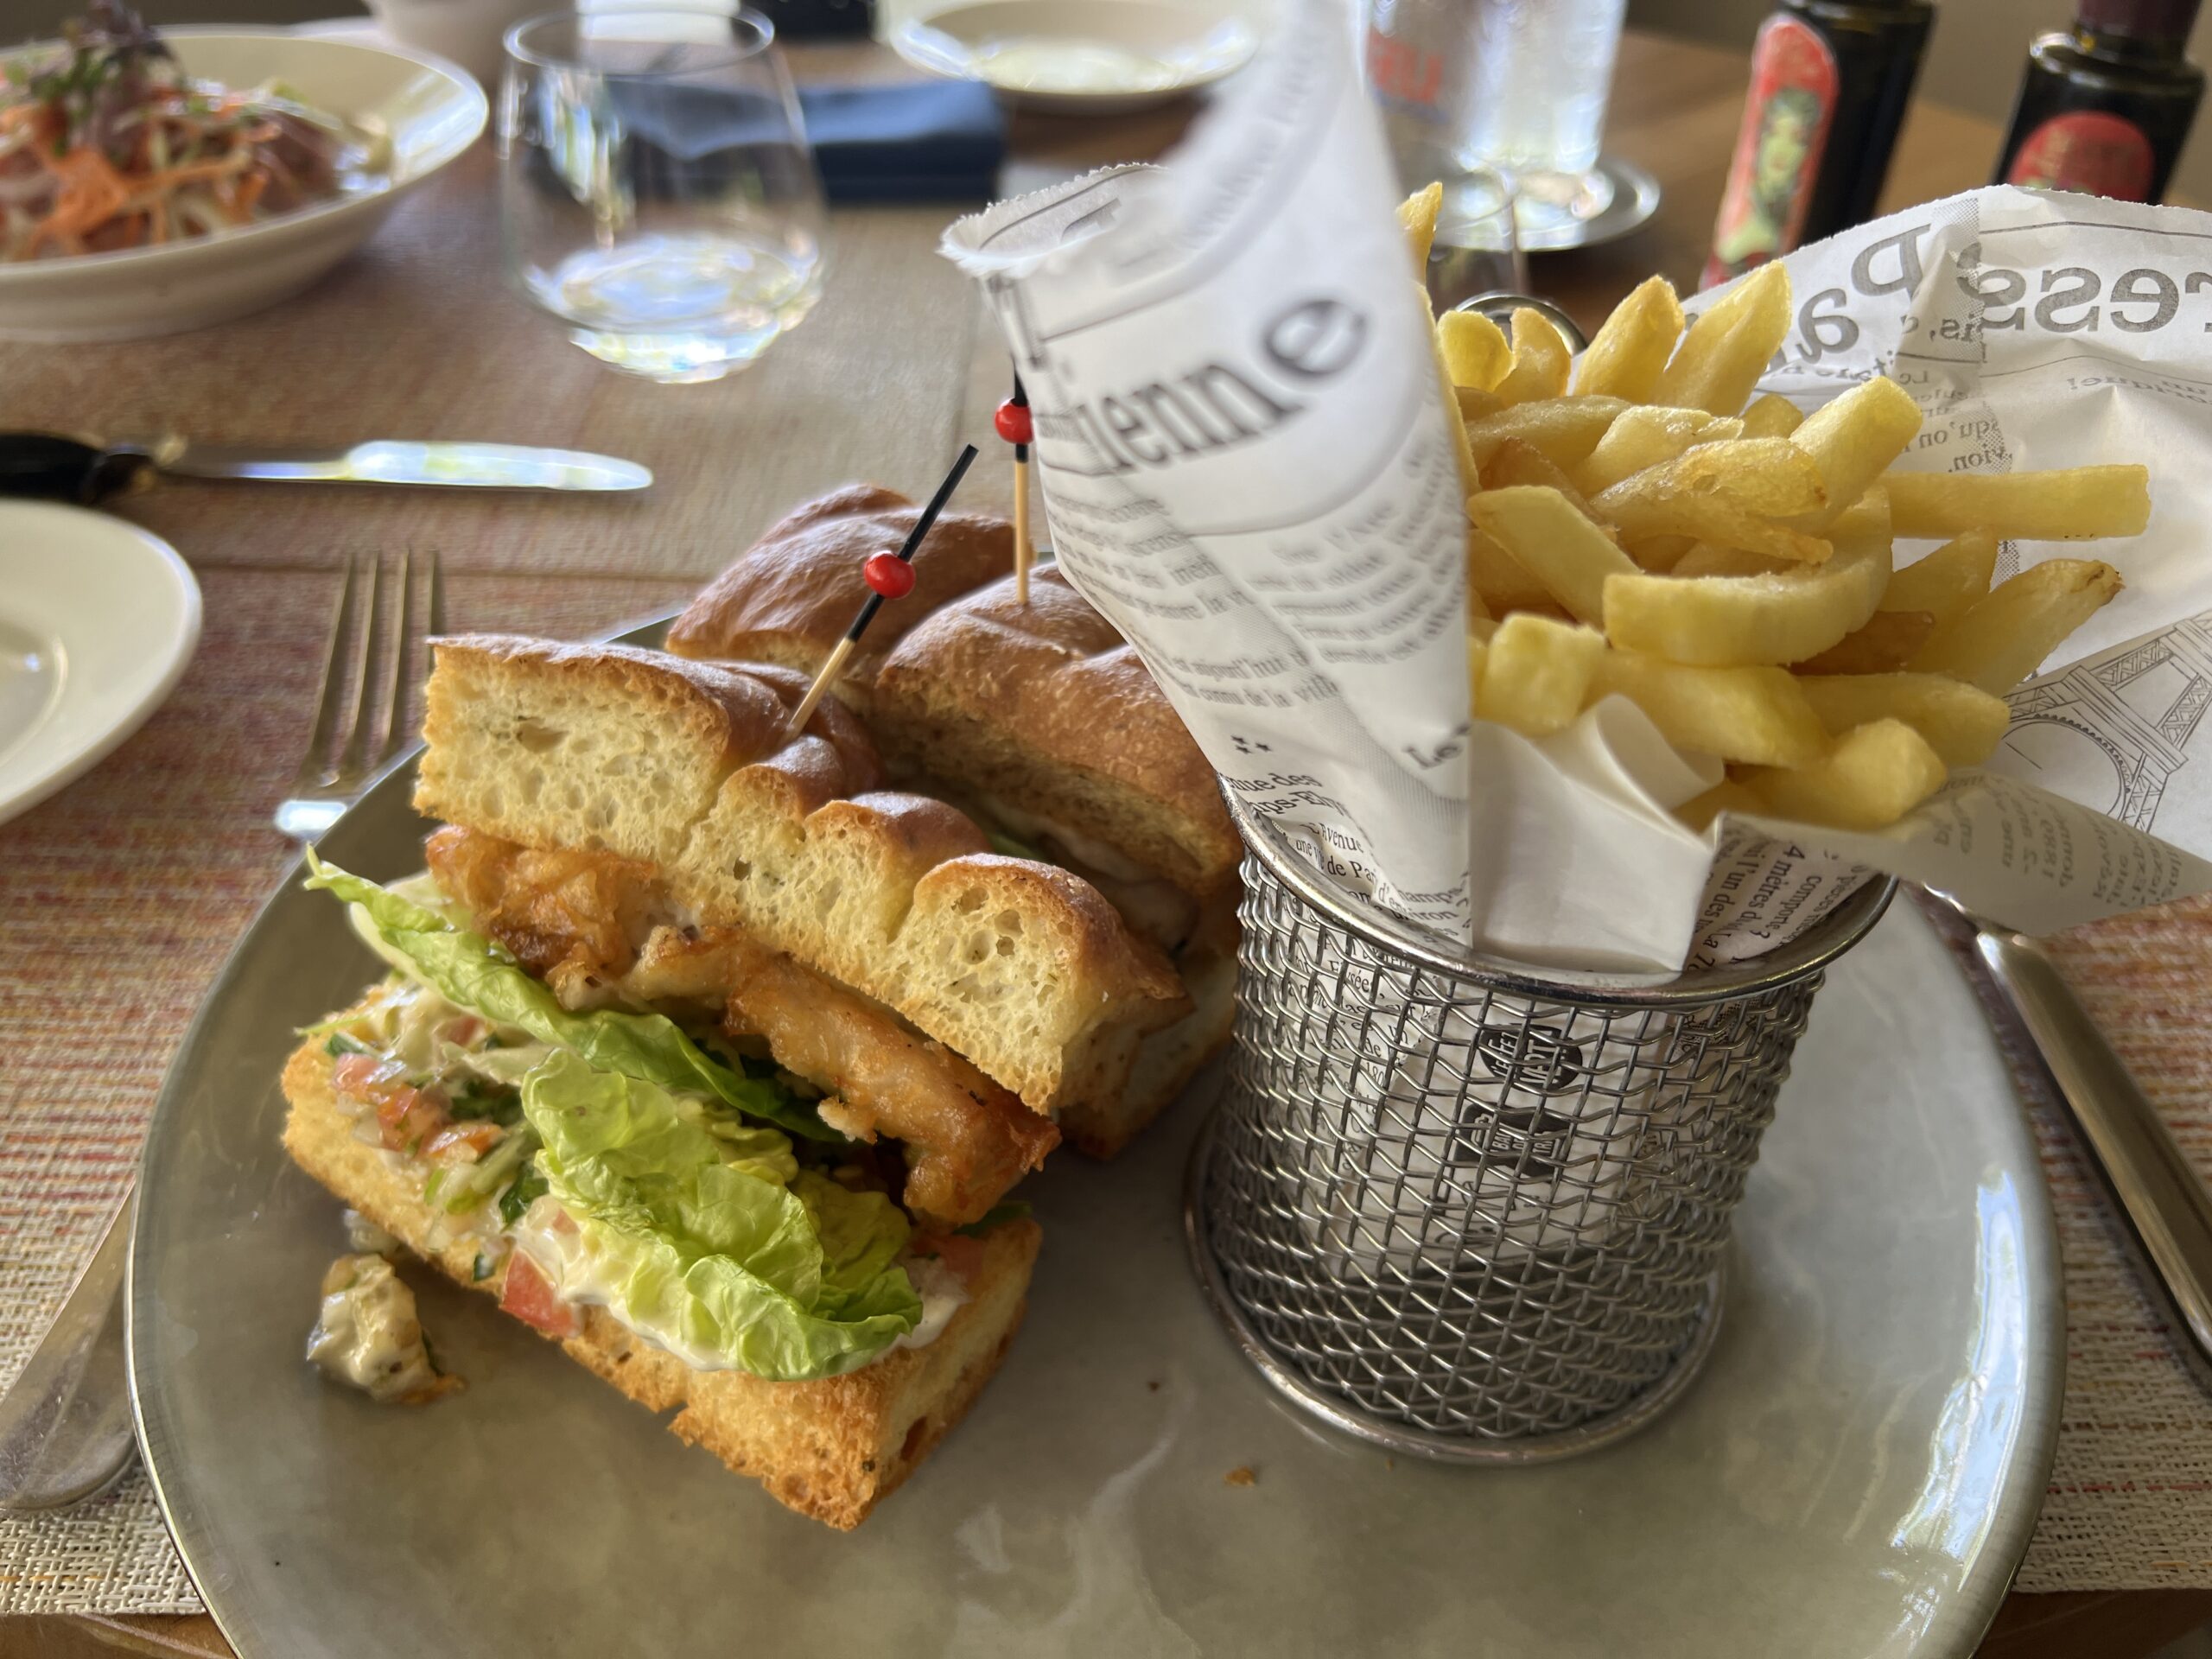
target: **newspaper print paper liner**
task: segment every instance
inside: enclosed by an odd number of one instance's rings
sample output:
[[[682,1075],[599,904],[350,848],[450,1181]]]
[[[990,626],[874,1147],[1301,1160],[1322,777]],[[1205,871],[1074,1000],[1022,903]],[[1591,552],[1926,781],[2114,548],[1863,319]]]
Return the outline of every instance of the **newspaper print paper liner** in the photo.
[[[1752,818],[1693,834],[1669,810],[1719,779],[1717,761],[1675,752],[1634,707],[1613,698],[1542,743],[1469,718],[1459,640],[1433,632],[1439,610],[1465,602],[1458,517],[1437,505],[1443,421],[1419,306],[1409,303],[1386,155],[1345,39],[1343,0],[1295,0],[1276,37],[1164,168],[1109,169],[959,221],[944,250],[984,284],[1031,394],[1053,544],[1071,581],[1129,637],[1230,787],[1262,815],[1304,827],[1326,872],[1446,936],[1533,963],[1649,971],[1755,955],[1811,923],[1873,868],[1948,890],[2000,924],[2041,932],[2212,887],[2212,822],[2204,786],[2175,787],[2212,684],[2212,567],[2194,554],[2212,499],[2212,423],[2199,402],[2212,379],[2209,215],[1991,188],[1878,222],[1789,257],[1798,317],[1764,385],[1811,407],[1876,372],[1891,372],[1929,413],[1906,466],[1985,472],[2140,460],[2152,466],[2153,521],[2142,537],[2096,544],[2129,586],[2017,700],[2023,721],[1989,772],[1963,772],[1896,827],[1854,835]],[[2015,543],[2000,574],[2078,548]],[[1744,879],[1745,829],[1766,836],[1755,878]],[[1740,913],[1742,893],[1789,900]]]

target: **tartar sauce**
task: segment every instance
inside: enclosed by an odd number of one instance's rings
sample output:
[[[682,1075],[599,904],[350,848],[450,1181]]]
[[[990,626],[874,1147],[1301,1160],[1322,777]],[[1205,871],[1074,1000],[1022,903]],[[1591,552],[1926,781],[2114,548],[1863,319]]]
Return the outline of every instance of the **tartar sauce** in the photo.
[[[338,1257],[323,1277],[321,1312],[307,1346],[306,1357],[334,1380],[361,1389],[378,1402],[423,1403],[459,1385],[459,1379],[438,1375],[429,1357],[413,1294],[383,1256],[364,1254]]]

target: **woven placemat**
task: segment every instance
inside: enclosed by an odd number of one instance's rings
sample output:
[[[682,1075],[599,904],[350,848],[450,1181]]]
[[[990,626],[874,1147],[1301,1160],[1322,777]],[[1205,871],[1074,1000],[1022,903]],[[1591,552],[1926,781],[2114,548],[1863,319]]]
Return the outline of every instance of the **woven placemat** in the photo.
[[[112,759],[53,800],[0,830],[0,1387],[11,1381],[92,1248],[129,1176],[162,1074],[224,956],[292,855],[267,823],[303,748],[334,578],[322,570],[202,570],[209,620],[200,655],[171,702]],[[2024,1591],[2212,1587],[2212,1400],[2194,1384],[2125,1260],[2090,1174],[2017,1044],[2013,1051],[2053,1192],[2066,1261],[2069,1366],[2060,1448],[2045,1510],[2018,1582]],[[2056,942],[2063,965],[2202,1168],[2212,1166],[2212,904],[2202,900],[2103,924]],[[194,1611],[199,1606],[141,1474],[67,1516],[0,1522],[0,1611]],[[452,626],[512,627],[577,638],[683,600],[689,584],[661,580],[474,577],[448,583]]]
[[[0,1384],[12,1381],[99,1237],[131,1174],[158,1084],[200,1001],[232,944],[296,852],[269,823],[304,752],[336,577],[325,570],[201,569],[206,620],[202,647],[177,691],[145,727],[90,775],[0,830]],[[61,1516],[0,1520],[0,1612],[200,1611],[200,1603],[169,1541],[142,1472],[135,1471],[111,1494]],[[447,616],[453,629],[505,628],[580,638],[683,601],[695,584],[665,580],[461,576],[447,581]]]
[[[2019,1032],[1998,1022],[2029,1109],[2051,1192],[2064,1257],[2069,1372],[2056,1461],[2044,1511],[2015,1586],[2024,1592],[2212,1587],[2212,1396],[2186,1369],[2176,1336],[2145,1293],[2091,1167],[2061,1116],[2048,1077]],[[2198,1170],[2212,1172],[2212,895],[2084,927],[2049,942],[2058,963]]]

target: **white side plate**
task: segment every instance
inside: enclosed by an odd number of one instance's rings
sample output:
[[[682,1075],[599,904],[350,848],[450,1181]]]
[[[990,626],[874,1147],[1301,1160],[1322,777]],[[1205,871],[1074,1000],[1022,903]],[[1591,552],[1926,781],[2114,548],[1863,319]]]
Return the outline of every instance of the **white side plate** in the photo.
[[[188,566],[164,541],[122,520],[87,510],[41,503],[0,501],[0,822],[24,810],[89,769],[137,729],[175,688],[198,644],[201,616],[199,590]]]
[[[1011,105],[1039,110],[1093,114],[1123,112],[1158,105],[1217,80],[1249,61],[1258,42],[1243,5],[1224,0],[956,0],[956,3],[908,21],[893,34],[890,44],[909,64],[950,77],[983,80]]]

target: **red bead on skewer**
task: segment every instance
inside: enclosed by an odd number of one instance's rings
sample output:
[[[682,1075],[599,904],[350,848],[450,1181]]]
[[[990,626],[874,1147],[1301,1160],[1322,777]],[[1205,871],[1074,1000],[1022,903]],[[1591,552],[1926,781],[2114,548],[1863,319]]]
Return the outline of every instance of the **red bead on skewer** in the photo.
[[[995,415],[995,427],[998,435],[1009,443],[1025,445],[1033,442],[1033,426],[1030,408],[1025,404],[1010,398],[999,404]]]
[[[913,588],[916,578],[912,565],[890,551],[882,551],[869,556],[863,564],[864,579],[870,588],[885,598],[895,600],[906,596]]]

